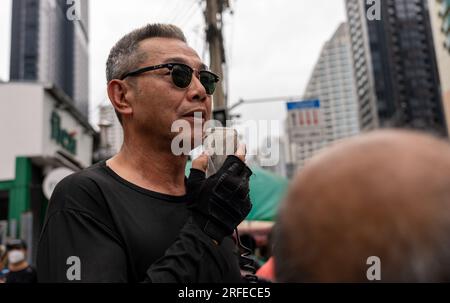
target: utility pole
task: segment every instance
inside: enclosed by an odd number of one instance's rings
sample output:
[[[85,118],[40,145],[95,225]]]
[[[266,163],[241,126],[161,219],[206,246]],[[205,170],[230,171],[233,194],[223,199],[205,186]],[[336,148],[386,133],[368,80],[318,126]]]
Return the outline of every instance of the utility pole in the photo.
[[[213,96],[213,102],[214,110],[227,110],[227,101],[225,97],[223,84],[224,82],[223,64],[226,64],[222,28],[222,14],[225,7],[229,7],[228,0],[206,0],[206,9],[205,13],[206,29],[206,40],[209,45],[210,61],[210,67],[212,71],[218,74],[221,80]]]

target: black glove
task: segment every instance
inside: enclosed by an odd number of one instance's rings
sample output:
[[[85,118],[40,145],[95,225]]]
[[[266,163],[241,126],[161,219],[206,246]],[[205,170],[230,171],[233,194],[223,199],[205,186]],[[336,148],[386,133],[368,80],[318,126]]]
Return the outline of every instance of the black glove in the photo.
[[[191,169],[190,175],[187,182],[187,190],[193,201],[190,207],[193,213],[194,220],[206,234],[219,243],[227,236],[231,235],[236,227],[244,220],[251,210],[252,206],[249,196],[249,179],[253,172],[236,156],[228,156],[223,165],[217,173],[205,180],[205,173],[196,169]]]

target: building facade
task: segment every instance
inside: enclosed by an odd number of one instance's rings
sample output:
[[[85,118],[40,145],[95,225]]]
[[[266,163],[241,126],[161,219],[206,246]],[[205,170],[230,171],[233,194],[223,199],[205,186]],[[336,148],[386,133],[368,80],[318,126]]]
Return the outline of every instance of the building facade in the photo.
[[[70,97],[76,108],[87,118],[89,110],[88,94],[89,96],[88,49],[89,42],[88,5],[87,0],[76,0],[72,1],[60,0],[14,0],[12,6],[12,26],[10,76],[11,81],[36,81],[42,83],[51,83]]]
[[[369,130],[386,127],[398,127],[422,130],[443,136],[447,136],[447,130],[440,90],[440,85],[430,21],[427,0],[384,0],[369,4],[364,0],[346,0],[346,7],[351,38],[353,62],[357,96],[359,104],[359,117],[361,130]],[[371,13],[374,9],[378,11],[375,17]]]
[[[6,236],[10,238],[22,238],[28,242],[30,257],[34,256],[34,248],[41,231],[47,205],[51,190],[60,179],[52,177],[54,171],[62,169],[73,172],[91,165],[92,161],[94,139],[96,133],[82,114],[75,108],[71,99],[57,88],[37,83],[12,82],[0,84],[0,100],[8,103],[8,111],[0,111],[0,138],[2,138],[2,147],[0,151],[0,241],[4,241]]]
[[[321,149],[331,143],[344,138],[355,135],[359,132],[358,115],[358,107],[356,98],[355,85],[352,66],[351,49],[348,27],[346,23],[341,23],[338,28],[330,40],[325,43],[318,60],[314,68],[304,94],[304,99],[315,99],[320,100],[321,112],[322,110],[323,130],[321,136],[309,142],[297,142],[293,136],[290,136],[291,157],[297,168],[301,168],[309,158],[313,156]],[[294,115],[293,119],[289,116],[287,126],[287,133],[292,134],[295,127],[303,127],[294,122],[299,119]]]
[[[446,117],[447,125],[450,132],[450,108],[450,0],[429,0],[430,16],[434,40],[435,49],[441,85],[442,95]]]

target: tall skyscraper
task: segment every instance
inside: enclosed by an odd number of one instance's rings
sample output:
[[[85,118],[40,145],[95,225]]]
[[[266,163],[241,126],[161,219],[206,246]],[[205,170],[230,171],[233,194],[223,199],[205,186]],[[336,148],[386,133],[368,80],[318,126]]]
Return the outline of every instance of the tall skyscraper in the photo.
[[[368,3],[364,0],[346,0],[346,6],[351,37],[355,77],[357,85],[357,96],[359,104],[360,125],[363,131],[383,127],[400,127],[424,130],[443,136],[447,135],[447,131],[440,91],[440,85],[432,36],[427,0],[380,0]],[[374,9],[380,11],[373,14]]]
[[[315,153],[326,146],[330,143],[359,133],[358,112],[358,106],[356,98],[355,85],[352,66],[352,56],[350,38],[347,24],[342,22],[330,40],[325,43],[318,60],[315,66],[304,94],[304,99],[319,99],[323,116],[324,130],[322,138],[309,142],[295,142],[295,138],[290,137],[290,142],[292,159],[298,168],[303,166],[308,159],[312,157]],[[299,127],[303,126],[287,121],[288,134],[294,133],[288,128]]]
[[[324,111],[324,117],[327,124],[325,135],[328,142],[332,142],[347,137],[357,134],[359,132],[358,117],[358,106],[355,91],[355,84],[352,66],[351,47],[348,26],[346,23],[341,23],[331,39],[327,42],[323,48],[319,59],[314,69],[308,84],[304,95],[305,99],[312,99],[317,98],[321,101]]]
[[[89,31],[88,16],[88,5],[87,0],[14,0],[12,7],[12,30],[10,76],[11,81],[35,81],[53,84],[73,99],[75,107],[87,118],[89,109],[88,100],[89,87],[88,58]]]
[[[441,84],[442,96],[443,101],[446,114],[447,125],[450,133],[450,0],[429,0],[430,14],[434,40],[437,61]]]

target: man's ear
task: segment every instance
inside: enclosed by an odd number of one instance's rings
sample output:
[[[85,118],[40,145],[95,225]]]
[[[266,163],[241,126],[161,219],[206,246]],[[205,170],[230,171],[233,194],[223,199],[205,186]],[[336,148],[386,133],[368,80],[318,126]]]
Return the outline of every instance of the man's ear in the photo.
[[[124,81],[115,79],[109,82],[107,86],[107,90],[109,98],[116,111],[119,112],[122,116],[126,115],[130,115],[133,113],[133,109],[127,97],[131,96],[130,95],[130,87]]]

